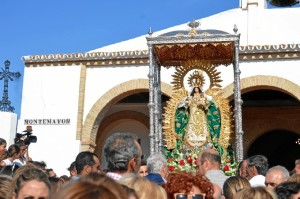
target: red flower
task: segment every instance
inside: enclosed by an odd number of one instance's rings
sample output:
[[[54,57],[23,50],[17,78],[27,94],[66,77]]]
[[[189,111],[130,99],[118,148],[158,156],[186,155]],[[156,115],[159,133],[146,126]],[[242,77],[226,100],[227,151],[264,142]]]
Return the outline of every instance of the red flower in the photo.
[[[193,160],[191,156],[189,156],[187,160],[189,164],[192,164],[193,162]]]
[[[184,166],[185,165],[185,161],[184,160],[180,160],[179,164],[181,165],[179,166]]]
[[[168,170],[172,172],[172,170],[173,172],[175,168],[173,166],[169,166],[168,169]]]
[[[172,158],[168,158],[167,161],[168,162],[172,162],[174,160]]]
[[[230,169],[228,165],[225,165],[223,169],[225,171],[229,171]]]

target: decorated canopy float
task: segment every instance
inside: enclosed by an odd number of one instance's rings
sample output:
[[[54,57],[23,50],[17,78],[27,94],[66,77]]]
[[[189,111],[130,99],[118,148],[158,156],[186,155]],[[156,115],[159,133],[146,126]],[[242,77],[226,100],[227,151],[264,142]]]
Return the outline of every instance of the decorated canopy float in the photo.
[[[169,170],[183,170],[194,171],[196,167],[195,163],[195,159],[200,152],[206,148],[215,148],[221,156],[223,167],[229,175],[233,173],[237,162],[243,160],[243,139],[240,84],[239,53],[239,40],[240,36],[237,32],[237,26],[233,27],[234,34],[230,34],[219,30],[198,30],[199,22],[193,21],[188,24],[191,30],[187,31],[176,31],[153,37],[150,29],[147,41],[149,52],[149,85],[150,145],[150,152],[160,152],[165,154],[168,160]],[[221,85],[221,74],[218,70],[219,65],[224,65],[228,67],[233,67],[234,83],[234,108],[230,106],[228,99],[223,97]],[[160,73],[161,67],[171,68],[175,67],[172,84],[173,88],[172,95],[164,108],[164,114],[162,114],[161,93],[161,84]]]

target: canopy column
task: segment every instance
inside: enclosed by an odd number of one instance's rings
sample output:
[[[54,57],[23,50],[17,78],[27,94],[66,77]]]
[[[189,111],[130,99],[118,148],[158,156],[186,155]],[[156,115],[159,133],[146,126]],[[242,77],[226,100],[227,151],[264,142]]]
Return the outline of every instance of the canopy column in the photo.
[[[161,69],[161,66],[156,65],[155,69],[155,75],[157,78],[157,82],[155,92],[154,103],[155,101],[155,138],[157,138],[156,142],[155,143],[157,144],[156,148],[156,152],[163,152],[163,147],[164,147],[163,143],[162,126],[162,107],[161,102],[162,104],[161,97],[161,77],[160,73]]]
[[[235,133],[236,143],[235,141],[236,147],[236,155],[237,161],[239,161],[243,160],[243,135],[244,133],[242,129],[242,104],[243,102],[241,98],[240,83],[240,76],[241,72],[239,68],[239,40],[235,40],[237,41],[234,41],[235,52],[234,63],[233,61],[234,77],[234,109],[235,129]]]
[[[155,111],[155,105],[154,101],[155,91],[154,84],[155,86],[155,74],[154,76],[155,70],[155,59],[153,54],[152,45],[148,45],[149,53],[149,72],[148,76],[149,80],[149,101],[148,105],[149,111],[149,121],[150,125],[149,126],[150,130],[149,134],[150,140],[150,154],[153,154],[155,151],[155,123],[154,125],[155,117],[154,113]]]

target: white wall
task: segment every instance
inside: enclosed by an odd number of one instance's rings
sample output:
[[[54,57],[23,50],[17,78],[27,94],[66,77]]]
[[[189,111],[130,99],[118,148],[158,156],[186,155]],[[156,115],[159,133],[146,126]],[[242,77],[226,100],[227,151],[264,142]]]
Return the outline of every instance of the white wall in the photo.
[[[7,148],[12,144],[14,144],[14,139],[16,134],[17,124],[17,114],[8,112],[1,112],[0,110],[0,137],[6,140],[7,144]]]
[[[254,2],[258,2],[258,4],[250,4],[244,7],[244,9],[238,8],[222,12],[205,18],[198,19],[201,25],[197,28],[201,30],[214,29],[224,31],[233,34],[234,25],[237,25],[238,31],[241,35],[240,42],[240,46],[255,45],[265,45],[288,44],[300,44],[300,28],[299,24],[300,14],[300,7],[288,8],[279,8],[265,9],[265,0],[253,0]],[[90,51],[91,52],[108,52],[125,51],[144,50],[148,50],[146,35],[144,35],[139,37],[118,43],[103,47]],[[159,31],[153,33],[154,37],[171,31],[180,30],[190,30],[186,23]],[[243,0],[243,4],[248,2]]]
[[[30,68],[26,67],[24,70],[24,79],[21,116],[18,127],[18,132],[22,132],[27,127],[24,123],[24,119],[70,119],[70,124],[64,125],[37,125],[31,124],[33,129],[33,135],[37,136],[37,143],[30,144],[29,153],[33,160],[39,161],[44,160],[47,164],[48,168],[52,168],[56,171],[58,175],[64,174],[68,174],[66,169],[74,160],[80,149],[80,142],[76,140],[77,115],[78,109],[79,84],[80,78],[80,66],[74,66],[60,67],[57,66],[53,67],[42,67]]]

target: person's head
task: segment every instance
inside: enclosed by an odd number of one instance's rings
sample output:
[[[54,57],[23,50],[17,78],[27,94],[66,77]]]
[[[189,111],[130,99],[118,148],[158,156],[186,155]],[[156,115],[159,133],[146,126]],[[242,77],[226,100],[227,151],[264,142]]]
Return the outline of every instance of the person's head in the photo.
[[[28,162],[27,163],[27,164],[31,164],[40,169],[44,172],[46,173],[46,168],[47,166],[45,162],[43,161],[30,161]]]
[[[239,165],[238,172],[239,176],[241,176],[248,179],[247,168],[248,160],[246,159],[242,161],[241,161]]]
[[[8,158],[12,158],[14,161],[14,159],[18,159],[20,156],[20,147],[15,144],[11,145],[10,145],[8,149],[7,154]]]
[[[144,177],[148,175],[148,172],[147,161],[143,160],[142,159],[141,163],[138,173],[141,177]]]
[[[284,182],[280,184],[275,188],[275,191],[278,197],[278,199],[296,199],[300,198],[300,183],[294,182]]]
[[[13,176],[11,185],[10,194],[12,196],[14,192],[14,189],[16,186],[17,181],[20,175],[25,171],[29,169],[38,168],[35,165],[31,164],[26,164],[26,165],[19,167],[13,174]]]
[[[76,166],[75,162],[76,164],[75,160],[74,162],[72,162],[70,166],[67,170],[69,171],[70,175],[70,177],[75,176],[77,175]]]
[[[233,196],[240,191],[245,188],[251,187],[251,186],[248,180],[245,178],[241,176],[231,176],[224,182],[223,189],[223,194],[226,199],[233,199]]]
[[[257,175],[261,175],[265,176],[268,169],[268,161],[266,157],[262,155],[255,155],[248,158],[248,160],[247,173],[249,177],[249,179],[251,179],[255,176]]]
[[[205,173],[209,170],[216,170],[220,169],[221,162],[221,158],[217,150],[211,149],[204,149],[198,156],[196,162],[197,168],[197,172],[201,175],[205,175]]]
[[[165,190],[160,186],[150,181],[145,178],[141,177],[137,175],[129,174],[125,175],[119,180],[119,183],[127,186],[130,188],[134,189],[139,199],[151,199],[156,198],[163,199],[167,199],[167,196]]]
[[[51,187],[51,190],[50,195],[52,195],[59,191],[63,186],[64,185],[64,181],[61,179],[57,177],[48,177]]]
[[[202,89],[201,88],[196,86],[197,87],[194,87],[191,93],[191,96],[194,96],[195,93],[202,93]]]
[[[124,189],[127,195],[128,199],[139,199],[139,197],[137,195],[136,191],[134,189],[130,188],[127,186],[122,184],[122,186]]]
[[[19,142],[15,144],[18,146],[19,146],[20,150],[20,157],[24,156],[27,150],[27,147],[25,143],[23,142]]]
[[[65,175],[63,175],[59,177],[63,182],[64,183],[68,182],[70,180],[69,176]]]
[[[142,151],[140,146],[135,135],[130,133],[121,132],[119,133],[115,133],[108,137],[105,142],[104,147],[104,154],[108,165],[107,167],[109,172],[128,173],[133,173],[131,172],[137,173],[139,169],[141,162]]]
[[[4,175],[0,175],[0,198],[3,199],[11,199],[9,193],[10,187],[12,182],[12,178],[10,176]]]
[[[50,169],[46,169],[46,172],[49,177],[56,177],[56,174],[52,168],[48,168]]]
[[[0,139],[0,155],[4,154],[5,152],[6,154],[6,149],[7,143],[5,139],[1,138]]]
[[[86,175],[90,173],[94,173],[100,172],[100,164],[98,156],[94,153],[87,151],[83,151],[85,152],[80,152],[77,156],[75,162],[76,170],[78,175],[82,176]]]
[[[165,157],[160,153],[153,153],[147,158],[147,162],[148,172],[151,173],[157,173],[161,175],[161,176],[165,178],[167,174],[168,169],[167,168],[167,161]]]
[[[35,199],[46,199],[49,197],[50,191],[51,186],[47,176],[44,172],[39,169],[35,168],[25,170],[18,178],[16,182],[16,187],[15,185],[13,199],[24,199],[28,198]]]
[[[290,177],[289,172],[285,167],[279,165],[271,168],[267,171],[265,178],[265,183],[266,187],[268,187],[272,189],[274,189],[281,183],[287,181],[289,177]]]
[[[0,162],[5,159],[7,158],[7,150],[6,150],[1,154],[0,155]]]
[[[276,193],[272,190],[265,187],[258,186],[260,187],[252,187],[246,188],[237,193],[234,197],[236,199],[277,199]]]
[[[291,182],[295,182],[300,183],[300,174],[295,174],[297,173],[293,174],[292,177],[291,175],[287,181]]]
[[[102,174],[96,173],[91,173],[81,177],[77,180],[71,181],[69,182],[61,189],[52,196],[51,195],[51,199],[92,199],[90,198],[97,199],[127,199],[125,191],[121,185],[108,177]]]
[[[300,159],[297,159],[295,162],[295,166],[294,171],[296,174],[300,174]]]
[[[169,199],[170,198],[174,198],[174,194],[180,193],[187,194],[205,194],[205,198],[208,199],[213,199],[214,189],[213,185],[205,176],[197,174],[195,176],[193,173],[189,172],[180,172],[174,173],[176,172],[168,174],[167,183],[163,185],[167,193]]]

